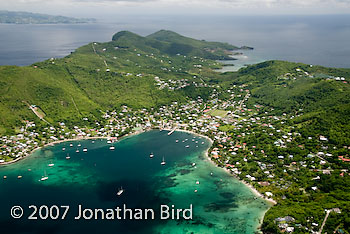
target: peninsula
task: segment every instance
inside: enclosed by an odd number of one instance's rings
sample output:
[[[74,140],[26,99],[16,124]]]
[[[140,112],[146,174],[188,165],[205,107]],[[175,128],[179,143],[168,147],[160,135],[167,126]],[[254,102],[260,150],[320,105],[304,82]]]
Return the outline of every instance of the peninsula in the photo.
[[[68,24],[87,23],[91,23],[96,22],[96,19],[90,18],[76,18],[61,16],[57,16],[27,12],[2,11],[0,11],[0,23],[9,24]]]
[[[223,67],[216,60],[227,58],[237,47],[226,43],[208,42],[185,37],[170,31],[162,30],[146,37],[125,31],[114,34],[112,42],[102,43],[93,42],[78,49],[67,57],[60,59],[53,58],[27,67],[7,66],[0,67],[0,148],[0,159],[5,162],[24,157],[37,147],[60,140],[89,137],[120,137],[127,134],[155,128],[188,130],[208,137],[214,141],[209,151],[209,158],[220,167],[225,168],[242,181],[249,184],[266,197],[277,202],[265,215],[261,228],[264,233],[288,233],[331,232],[339,230],[349,230],[350,224],[349,188],[350,180],[350,102],[349,69],[339,69],[280,61],[269,61],[243,68],[236,72],[218,73],[213,70]]]

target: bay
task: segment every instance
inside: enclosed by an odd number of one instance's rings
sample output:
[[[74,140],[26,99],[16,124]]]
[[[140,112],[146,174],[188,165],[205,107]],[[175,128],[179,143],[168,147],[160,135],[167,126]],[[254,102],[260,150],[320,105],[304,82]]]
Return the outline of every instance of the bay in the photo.
[[[205,138],[185,132],[175,132],[169,137],[166,131],[161,131],[156,130],[125,138],[113,144],[116,150],[110,150],[106,139],[100,139],[68,142],[46,147],[37,151],[27,158],[14,164],[0,167],[0,204],[2,208],[0,212],[0,224],[5,233],[75,233],[79,232],[90,233],[114,233],[239,233],[255,233],[264,213],[270,206],[266,201],[256,197],[251,190],[224,170],[215,166],[206,158],[205,153],[210,145],[209,141]],[[155,220],[73,220],[78,213],[78,205],[89,208],[115,208],[124,204],[129,208],[138,209],[150,208],[155,210]],[[71,207],[65,220],[26,220],[32,210],[27,207],[31,205],[42,206],[67,205]],[[159,220],[159,205],[173,205],[177,208],[188,208],[193,204],[193,220]],[[22,219],[14,220],[10,215],[10,208],[16,205],[23,207],[25,212]],[[125,190],[119,197],[117,193],[121,187]],[[163,157],[167,165],[160,165]],[[153,159],[148,156],[152,151],[154,155]],[[42,181],[43,176],[48,176],[47,180]],[[69,153],[71,159],[65,159]],[[85,147],[89,150],[83,153]],[[7,175],[7,179],[2,178]],[[19,174],[22,178],[18,179]]]

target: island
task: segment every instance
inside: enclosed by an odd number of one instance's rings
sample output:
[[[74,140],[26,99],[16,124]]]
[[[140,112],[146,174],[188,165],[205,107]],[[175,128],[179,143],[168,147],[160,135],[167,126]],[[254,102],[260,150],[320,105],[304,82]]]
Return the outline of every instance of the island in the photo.
[[[61,16],[57,16],[27,12],[4,11],[0,11],[0,23],[7,24],[71,24],[88,23],[92,23],[96,22],[96,19],[90,18],[77,18]]]
[[[126,31],[116,33],[111,42],[102,43],[94,42],[79,48],[70,55],[60,59],[54,58],[25,67],[9,66],[0,66],[0,148],[0,158],[3,165],[30,155],[32,151],[44,145],[71,139],[83,139],[99,137],[118,138],[126,135],[153,129],[185,130],[209,137],[213,142],[207,156],[218,166],[223,168],[242,181],[263,197],[274,204],[265,215],[260,229],[265,233],[281,233],[342,232],[350,230],[350,105],[349,101],[350,91],[350,69],[340,69],[282,61],[268,61],[243,68],[236,72],[218,73],[214,70],[223,67],[216,60],[226,58],[236,47],[229,44],[192,39],[167,30],[162,30],[145,37]]]

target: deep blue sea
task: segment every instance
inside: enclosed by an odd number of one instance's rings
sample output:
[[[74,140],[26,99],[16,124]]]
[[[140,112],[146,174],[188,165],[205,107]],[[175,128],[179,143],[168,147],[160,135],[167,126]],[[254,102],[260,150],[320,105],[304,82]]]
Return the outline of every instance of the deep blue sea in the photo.
[[[240,58],[239,64],[260,62],[265,60],[276,59],[322,65],[332,67],[350,67],[350,15],[302,16],[236,16],[140,16],[136,17],[116,16],[114,22],[109,22],[93,24],[69,25],[12,25],[0,24],[0,65],[27,65],[53,57],[62,57],[67,55],[78,47],[93,41],[105,42],[111,40],[113,34],[121,30],[129,30],[142,35],[147,35],[161,29],[173,30],[183,35],[206,40],[227,42],[238,46],[247,45],[256,49],[248,53],[247,57]]]

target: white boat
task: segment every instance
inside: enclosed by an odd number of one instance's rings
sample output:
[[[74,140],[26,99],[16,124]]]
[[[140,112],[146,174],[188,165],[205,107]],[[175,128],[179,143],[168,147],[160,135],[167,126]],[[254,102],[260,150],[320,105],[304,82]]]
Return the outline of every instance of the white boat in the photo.
[[[155,157],[154,156],[154,154],[152,153],[148,156],[151,158]]]
[[[197,163],[192,163],[193,168],[196,164]]]
[[[184,147],[188,148],[191,146],[187,145]]]
[[[81,147],[81,144],[79,142],[78,147]]]
[[[161,163],[161,165],[165,165],[166,163],[164,159],[164,156]]]
[[[51,163],[47,165],[50,167],[53,167],[54,165],[55,164]]]
[[[198,181],[196,181],[197,186],[199,184],[201,183]]]
[[[176,143],[180,142],[178,141],[180,140],[176,140]]]
[[[79,153],[79,149],[78,150],[77,148],[76,153]]]
[[[45,170],[45,175],[41,177],[43,178],[40,179],[40,181],[44,181],[48,179],[48,177],[46,173],[46,172]]]
[[[121,196],[121,195],[124,191],[124,189],[122,187],[118,190],[117,195],[117,196]]]
[[[204,142],[200,143],[203,144],[204,144]]]
[[[65,151],[66,148],[65,149],[63,146],[62,151]]]
[[[67,160],[71,158],[70,157],[68,153],[66,157]]]
[[[110,146],[109,149],[111,150],[115,150],[115,147],[114,146]]]
[[[94,142],[96,141],[92,141],[92,144],[96,143]]]
[[[71,142],[70,147],[73,147],[73,144]]]
[[[110,144],[113,142],[110,140],[108,140],[107,143]]]
[[[86,147],[85,149],[84,147],[83,152],[87,152],[88,151]]]

